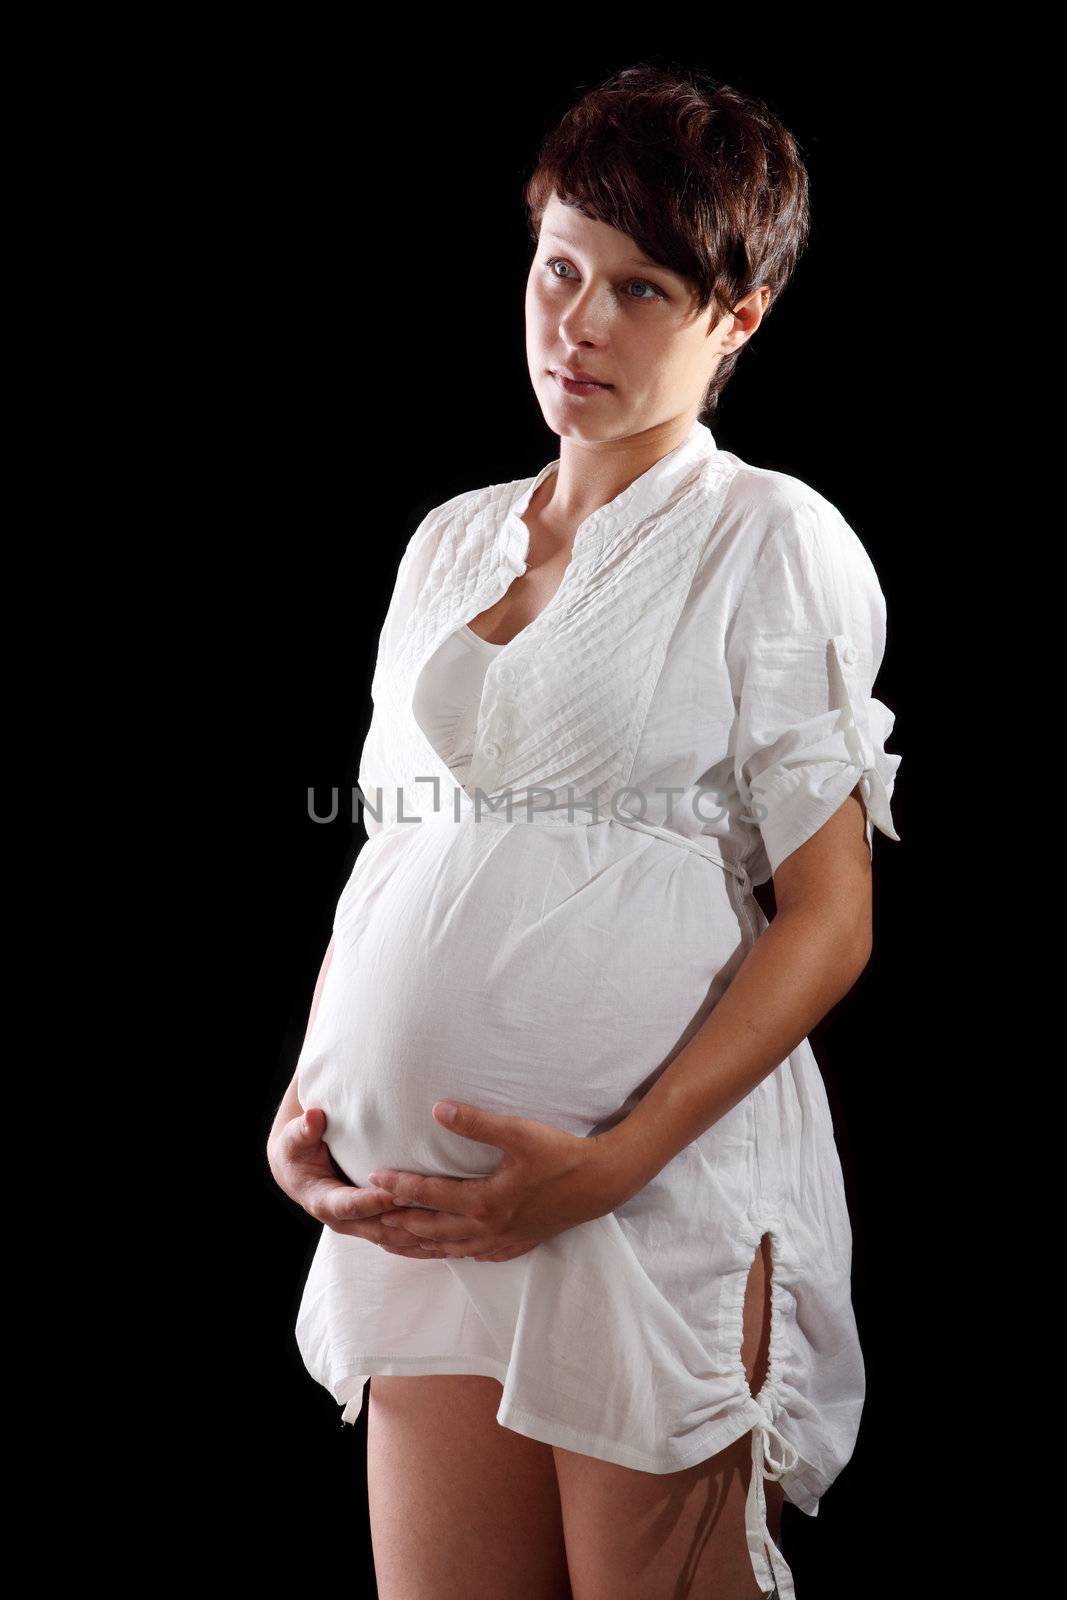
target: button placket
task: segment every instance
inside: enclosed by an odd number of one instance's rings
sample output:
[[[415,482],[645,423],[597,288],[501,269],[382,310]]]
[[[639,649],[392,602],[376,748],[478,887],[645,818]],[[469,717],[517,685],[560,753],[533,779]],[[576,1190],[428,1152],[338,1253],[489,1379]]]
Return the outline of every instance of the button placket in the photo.
[[[519,680],[519,670],[513,661],[506,660],[491,664],[487,676],[487,686],[490,691],[484,727],[485,735],[480,744],[481,753],[486,761],[495,765],[501,761],[513,713],[518,705],[512,688]]]

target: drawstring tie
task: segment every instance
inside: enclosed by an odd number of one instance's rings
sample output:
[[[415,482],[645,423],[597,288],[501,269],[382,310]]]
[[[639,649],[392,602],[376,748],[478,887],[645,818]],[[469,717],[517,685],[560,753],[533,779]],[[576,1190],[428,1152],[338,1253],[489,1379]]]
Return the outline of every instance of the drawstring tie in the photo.
[[[746,1505],[746,1533],[754,1574],[761,1590],[766,1595],[776,1594],[779,1600],[795,1600],[795,1591],[790,1570],[770,1535],[767,1520],[766,1499],[763,1482],[765,1477],[776,1481],[795,1468],[799,1460],[798,1452],[765,1417],[752,1431],[752,1470]],[[775,1442],[780,1449],[777,1456],[772,1452]]]

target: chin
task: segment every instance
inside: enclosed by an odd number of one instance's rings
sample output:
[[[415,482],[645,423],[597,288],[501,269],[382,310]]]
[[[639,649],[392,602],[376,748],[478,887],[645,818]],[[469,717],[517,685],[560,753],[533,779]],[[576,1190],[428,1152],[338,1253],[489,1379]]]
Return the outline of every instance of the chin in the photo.
[[[557,435],[587,441],[594,441],[616,436],[618,429],[617,421],[605,418],[583,417],[575,414],[574,409],[565,404],[542,406],[542,412],[547,426]]]

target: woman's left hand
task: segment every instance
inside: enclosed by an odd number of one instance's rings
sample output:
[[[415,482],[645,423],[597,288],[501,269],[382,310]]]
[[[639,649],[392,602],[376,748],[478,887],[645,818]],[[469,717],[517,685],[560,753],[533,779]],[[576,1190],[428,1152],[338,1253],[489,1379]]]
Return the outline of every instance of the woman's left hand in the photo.
[[[539,1121],[492,1113],[459,1102],[454,1119],[449,1119],[450,1102],[438,1102],[432,1107],[436,1120],[460,1136],[499,1148],[503,1154],[497,1170],[489,1176],[464,1178],[437,1177],[390,1169],[375,1169],[366,1182],[392,1194],[399,1208],[376,1218],[386,1228],[396,1224],[431,1247],[397,1251],[410,1259],[459,1258],[500,1261],[518,1257],[565,1230],[610,1212],[625,1196],[615,1180],[602,1136],[579,1137]],[[406,1207],[429,1207],[426,1212]]]

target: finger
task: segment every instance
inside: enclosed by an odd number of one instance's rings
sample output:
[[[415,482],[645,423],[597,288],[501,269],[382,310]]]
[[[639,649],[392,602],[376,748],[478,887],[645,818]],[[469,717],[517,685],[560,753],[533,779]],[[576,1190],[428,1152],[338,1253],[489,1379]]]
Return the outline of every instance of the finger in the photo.
[[[445,1258],[444,1252],[430,1248],[421,1248],[415,1244],[410,1247],[395,1246],[389,1243],[382,1243],[381,1247],[386,1253],[403,1256],[414,1259],[421,1259],[428,1260]]]
[[[395,1230],[382,1228],[380,1244],[390,1253],[400,1253],[428,1259],[473,1259],[476,1251],[485,1248],[485,1242],[472,1239],[441,1243],[413,1239],[409,1237],[395,1238]]]
[[[379,1246],[387,1253],[423,1258],[438,1257],[443,1253],[435,1247],[427,1247],[402,1231],[398,1238],[396,1230],[386,1230],[381,1226],[378,1215],[367,1218],[355,1217],[349,1220],[332,1220],[324,1218],[324,1224],[333,1231],[345,1237],[363,1238],[372,1245]]]
[[[459,1217],[403,1209],[384,1211],[380,1219],[384,1227],[391,1232],[403,1229],[416,1238],[443,1244],[462,1242],[469,1244],[472,1249],[479,1245],[487,1246],[490,1242],[490,1235],[483,1230],[480,1234],[471,1234],[471,1218]]]
[[[305,1208],[318,1219],[333,1226],[354,1221],[377,1219],[392,1205],[391,1198],[385,1191],[326,1180],[318,1180],[310,1186],[309,1203],[305,1201]]]
[[[382,1170],[369,1174],[367,1181],[386,1188],[392,1196],[394,1205],[401,1203],[470,1218],[478,1213],[484,1203],[485,1188],[490,1180],[486,1178],[458,1179],[426,1176],[413,1173]]]
[[[365,1239],[369,1244],[380,1247],[387,1253],[417,1257],[427,1257],[440,1254],[435,1247],[424,1247],[411,1236],[402,1233],[398,1238],[394,1230],[386,1230],[381,1227],[378,1218],[374,1216],[370,1218],[326,1223],[332,1230],[343,1236]]]
[[[326,1123],[325,1113],[316,1107],[289,1121],[284,1127],[280,1137],[287,1159],[298,1162],[321,1153]]]
[[[389,1198],[380,1191],[360,1188],[340,1183],[321,1183],[317,1200],[305,1208],[334,1231],[346,1236],[363,1238],[393,1254],[440,1258],[444,1250],[421,1241],[403,1227],[383,1227],[380,1215]],[[478,1242],[470,1239],[466,1253],[472,1252]]]
[[[307,1108],[301,1117],[297,1117],[288,1125],[295,1142],[303,1144],[313,1145],[320,1142],[324,1133],[327,1119],[321,1108]]]

